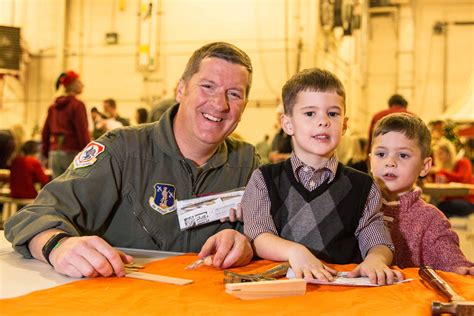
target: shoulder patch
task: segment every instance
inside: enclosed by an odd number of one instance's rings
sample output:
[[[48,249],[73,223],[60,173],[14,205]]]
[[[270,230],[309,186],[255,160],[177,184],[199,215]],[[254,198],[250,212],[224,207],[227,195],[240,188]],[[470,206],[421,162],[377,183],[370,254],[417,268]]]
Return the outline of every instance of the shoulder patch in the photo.
[[[97,157],[105,150],[105,146],[104,145],[94,141],[92,141],[79,153],[78,153],[74,159],[73,163],[74,165],[74,169],[81,168],[92,165],[97,161]]]

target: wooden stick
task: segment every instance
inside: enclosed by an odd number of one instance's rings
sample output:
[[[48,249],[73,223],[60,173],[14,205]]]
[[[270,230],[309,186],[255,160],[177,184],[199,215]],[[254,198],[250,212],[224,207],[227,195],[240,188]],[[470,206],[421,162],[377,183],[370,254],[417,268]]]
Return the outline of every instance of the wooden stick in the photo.
[[[147,273],[139,272],[132,272],[124,274],[126,277],[157,282],[159,282],[177,285],[184,285],[188,284],[193,283],[193,280],[177,278]]]

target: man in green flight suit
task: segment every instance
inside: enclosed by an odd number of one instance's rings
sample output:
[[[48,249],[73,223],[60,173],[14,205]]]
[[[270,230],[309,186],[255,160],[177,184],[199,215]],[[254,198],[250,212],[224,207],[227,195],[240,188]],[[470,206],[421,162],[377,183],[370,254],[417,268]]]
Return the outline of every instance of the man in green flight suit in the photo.
[[[44,187],[33,204],[27,206],[5,223],[5,235],[19,253],[51,264],[57,272],[74,277],[124,276],[124,264],[134,260],[113,247],[124,247],[184,252],[199,252],[201,258],[214,253],[213,265],[222,268],[249,263],[253,255],[249,242],[239,231],[241,224],[232,222],[214,222],[184,231],[180,230],[176,213],[176,201],[224,191],[245,186],[253,171],[259,164],[259,159],[252,145],[228,137],[236,127],[246,106],[252,78],[252,67],[250,59],[242,50],[228,43],[218,42],[206,45],[195,51],[187,64],[177,88],[177,105],[169,109],[159,122],[115,130],[90,143],[77,156],[64,174]]]

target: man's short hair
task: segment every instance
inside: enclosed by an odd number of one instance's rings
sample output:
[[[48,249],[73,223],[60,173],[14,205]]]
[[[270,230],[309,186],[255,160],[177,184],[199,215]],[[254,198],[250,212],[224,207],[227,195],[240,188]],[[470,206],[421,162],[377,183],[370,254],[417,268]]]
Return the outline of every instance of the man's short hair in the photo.
[[[116,109],[116,101],[114,99],[110,98],[109,99],[105,99],[103,102],[108,104],[111,108]]]
[[[377,122],[377,124],[374,129],[373,135],[373,139],[380,135],[383,135],[390,132],[398,132],[404,134],[409,139],[414,140],[417,142],[421,152],[422,159],[430,156],[431,150],[431,135],[429,130],[425,123],[417,116],[409,113],[394,113],[386,116]]]
[[[283,101],[285,114],[291,115],[298,95],[301,91],[322,92],[333,92],[342,97],[344,109],[345,112],[345,96],[346,96],[344,87],[342,83],[337,77],[337,76],[330,72],[319,68],[311,68],[299,72],[290,78],[284,85],[282,89],[282,99]]]
[[[398,94],[395,94],[391,96],[388,101],[388,105],[391,107],[397,105],[404,107],[407,107],[408,103],[406,99],[402,96]]]
[[[246,98],[248,98],[249,93],[252,81],[252,74],[253,70],[250,58],[244,51],[229,43],[223,42],[215,42],[203,46],[194,52],[187,64],[181,78],[185,83],[189,82],[192,76],[199,71],[199,68],[202,60],[208,57],[212,57],[219,58],[234,64],[242,65],[247,69],[249,76],[248,84],[246,88]]]

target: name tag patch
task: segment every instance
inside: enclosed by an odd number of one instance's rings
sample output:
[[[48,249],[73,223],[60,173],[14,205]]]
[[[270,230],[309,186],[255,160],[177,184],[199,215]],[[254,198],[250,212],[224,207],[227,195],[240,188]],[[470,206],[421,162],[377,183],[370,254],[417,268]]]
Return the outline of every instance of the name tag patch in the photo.
[[[97,157],[105,150],[105,146],[104,145],[94,141],[92,141],[79,153],[78,153],[74,159],[73,163],[74,165],[74,169],[86,167],[92,165],[97,161]]]

